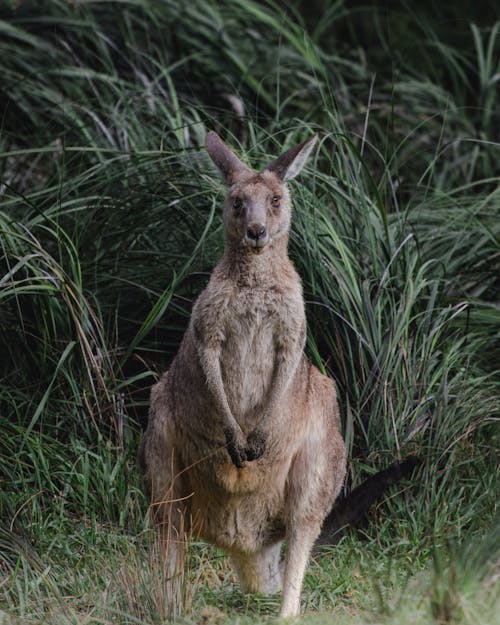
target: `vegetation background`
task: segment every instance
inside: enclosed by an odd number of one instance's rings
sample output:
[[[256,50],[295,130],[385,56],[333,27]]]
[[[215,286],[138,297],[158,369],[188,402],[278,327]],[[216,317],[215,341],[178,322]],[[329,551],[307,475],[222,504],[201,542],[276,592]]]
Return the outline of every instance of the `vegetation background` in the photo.
[[[350,466],[346,492],[395,460],[417,453],[424,461],[419,471],[371,511],[367,524],[317,555],[309,568],[303,593],[304,623],[499,623],[500,538],[496,499],[498,492],[498,416],[500,169],[500,12],[497,2],[383,2],[328,0],[278,2],[246,0],[0,0],[0,623],[68,623],[263,622],[276,613],[279,598],[242,597],[224,555],[194,540],[178,595],[167,595],[134,460],[139,434],[147,419],[148,389],[175,353],[192,305],[222,250],[220,182],[202,147],[207,130],[215,129],[256,167],[317,131],[322,140],[313,160],[293,186],[295,207],[291,253],[303,279],[309,324],[307,352],[338,384]]]

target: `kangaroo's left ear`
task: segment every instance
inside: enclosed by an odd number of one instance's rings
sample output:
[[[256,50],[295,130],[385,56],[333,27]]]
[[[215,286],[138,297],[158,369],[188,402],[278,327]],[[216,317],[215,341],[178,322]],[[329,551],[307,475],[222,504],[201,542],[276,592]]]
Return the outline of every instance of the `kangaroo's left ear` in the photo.
[[[296,147],[291,148],[269,164],[265,170],[274,172],[282,181],[287,181],[297,176],[300,172],[317,142],[318,137],[316,134]]]

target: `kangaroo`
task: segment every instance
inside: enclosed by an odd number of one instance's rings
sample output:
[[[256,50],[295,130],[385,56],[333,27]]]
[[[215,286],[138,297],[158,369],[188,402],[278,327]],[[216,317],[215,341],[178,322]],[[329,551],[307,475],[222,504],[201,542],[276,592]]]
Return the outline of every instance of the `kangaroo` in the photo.
[[[229,191],[224,207],[225,251],[194,306],[187,331],[169,369],[152,389],[149,422],[139,448],[139,462],[151,499],[155,522],[165,536],[190,530],[229,553],[244,593],[274,593],[283,588],[281,611],[283,617],[299,614],[302,580],[310,551],[343,483],[346,462],[345,447],[339,431],[339,414],[334,384],[306,359],[304,352],[306,325],[301,281],[287,253],[292,207],[286,182],[298,175],[316,142],[316,135],[284,153],[257,174],[238,158],[214,132],[207,133],[206,151],[222,174]],[[283,540],[287,541],[285,560],[281,562],[280,553]]]

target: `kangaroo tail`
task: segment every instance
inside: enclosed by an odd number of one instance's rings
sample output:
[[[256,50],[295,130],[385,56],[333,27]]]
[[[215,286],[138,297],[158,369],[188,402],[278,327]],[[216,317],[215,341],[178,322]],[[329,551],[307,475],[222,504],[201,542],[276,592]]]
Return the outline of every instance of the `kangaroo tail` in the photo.
[[[332,545],[338,542],[347,528],[360,522],[373,504],[393,485],[412,473],[416,467],[421,464],[421,459],[416,456],[411,456],[401,462],[397,462],[391,465],[386,469],[379,472],[369,478],[350,492],[347,496],[338,500],[324,521],[321,533],[315,545]]]

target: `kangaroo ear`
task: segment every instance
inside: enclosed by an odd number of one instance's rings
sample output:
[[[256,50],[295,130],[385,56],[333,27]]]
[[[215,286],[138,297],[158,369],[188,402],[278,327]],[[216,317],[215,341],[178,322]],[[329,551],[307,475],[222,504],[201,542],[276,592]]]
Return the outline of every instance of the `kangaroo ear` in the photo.
[[[224,177],[226,183],[229,187],[241,173],[251,173],[251,171],[225,144],[215,132],[211,131],[207,134],[205,143],[207,151],[212,160],[221,172]]]
[[[290,149],[268,165],[264,170],[273,171],[282,181],[287,181],[297,176],[300,172],[313,149],[317,141],[317,135],[315,134],[309,139],[297,146]]]

